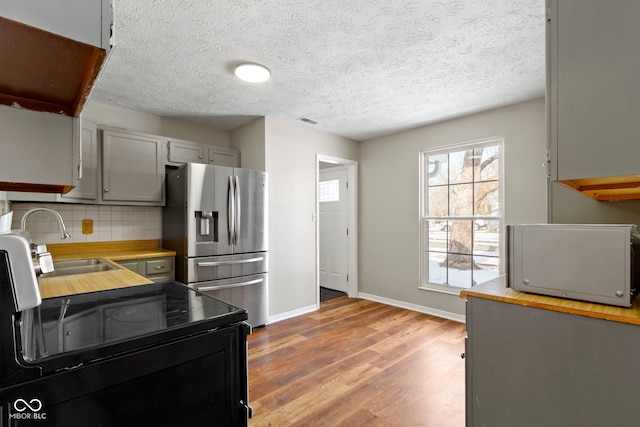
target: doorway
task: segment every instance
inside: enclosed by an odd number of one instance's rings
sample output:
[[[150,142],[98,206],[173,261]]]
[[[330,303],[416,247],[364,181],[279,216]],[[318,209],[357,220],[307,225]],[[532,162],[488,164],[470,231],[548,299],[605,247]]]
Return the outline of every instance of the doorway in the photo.
[[[324,292],[333,290],[346,293],[350,297],[357,297],[357,166],[357,162],[350,160],[318,155],[317,160],[316,212],[317,222],[317,285],[318,304],[320,300],[320,288]]]
[[[348,189],[347,168],[343,166],[320,169],[318,187],[319,219],[319,279],[321,288],[347,293],[348,275],[348,206],[347,193]]]

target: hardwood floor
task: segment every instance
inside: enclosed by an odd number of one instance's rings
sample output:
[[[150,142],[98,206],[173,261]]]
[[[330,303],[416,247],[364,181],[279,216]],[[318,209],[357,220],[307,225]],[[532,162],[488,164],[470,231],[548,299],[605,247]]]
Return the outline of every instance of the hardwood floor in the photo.
[[[249,338],[249,399],[254,411],[249,427],[314,426],[413,426],[464,427],[464,361],[460,356],[464,351],[465,328],[464,324],[366,300],[341,297],[322,303],[319,311],[283,321],[255,330]]]

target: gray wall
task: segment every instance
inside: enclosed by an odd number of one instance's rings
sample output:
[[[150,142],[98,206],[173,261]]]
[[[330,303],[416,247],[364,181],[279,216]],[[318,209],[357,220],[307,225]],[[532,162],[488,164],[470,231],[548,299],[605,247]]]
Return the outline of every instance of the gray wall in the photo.
[[[270,318],[288,317],[300,310],[304,311],[316,307],[318,290],[316,269],[317,255],[316,231],[317,223],[314,219],[316,211],[316,187],[317,182],[316,169],[317,155],[323,155],[358,161],[359,143],[349,139],[331,135],[300,124],[288,122],[268,115],[265,119],[265,147],[266,169],[269,174],[270,184],[269,188],[270,278]]]
[[[265,117],[255,120],[230,132],[230,139],[231,147],[238,149],[241,153],[241,167],[250,169],[266,171],[265,156]]]
[[[420,289],[419,154],[422,150],[498,136],[504,137],[505,223],[546,222],[547,210],[546,177],[543,165],[546,151],[545,110],[544,99],[530,101],[439,123],[375,139],[362,143],[360,151],[359,249],[359,292],[383,298],[400,305],[417,306],[428,312],[457,318],[464,314],[464,301],[457,295]]]

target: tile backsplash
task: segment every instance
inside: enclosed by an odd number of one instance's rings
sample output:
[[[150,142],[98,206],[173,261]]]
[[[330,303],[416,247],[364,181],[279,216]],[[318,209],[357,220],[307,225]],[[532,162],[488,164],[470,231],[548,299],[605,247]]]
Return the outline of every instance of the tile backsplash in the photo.
[[[59,225],[55,217],[47,212],[35,212],[28,217],[26,228],[34,242],[47,244],[58,243],[72,243],[127,240],[142,240],[161,239],[162,231],[162,207],[130,206],[84,205],[53,203],[31,203],[13,202],[10,207],[13,212],[12,229],[19,229],[22,217],[28,210],[38,207],[45,207],[57,211],[62,217],[68,231],[71,235],[71,239],[61,240]],[[82,220],[93,220],[93,234],[82,234]]]

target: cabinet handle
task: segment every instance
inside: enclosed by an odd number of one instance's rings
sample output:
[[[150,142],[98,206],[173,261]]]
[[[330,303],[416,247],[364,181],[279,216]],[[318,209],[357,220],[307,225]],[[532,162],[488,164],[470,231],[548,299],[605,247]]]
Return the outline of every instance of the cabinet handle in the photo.
[[[159,265],[161,266],[154,266],[154,269],[159,270],[161,270],[167,267],[163,265]]]
[[[256,279],[243,282],[239,282],[226,285],[210,286],[201,287],[197,287],[196,290],[202,292],[217,290],[232,288],[238,287],[247,286],[260,283],[264,281],[263,277],[258,279]]]
[[[463,359],[467,358],[466,357],[466,353],[461,353],[461,356],[459,356]]]
[[[106,187],[103,191],[106,193],[110,192],[109,191],[108,187],[107,189]]]
[[[253,258],[236,260],[221,261],[213,262],[196,262],[197,267],[212,267],[224,265],[235,264],[242,264],[246,263],[259,262],[264,260],[264,257],[257,257]]]

